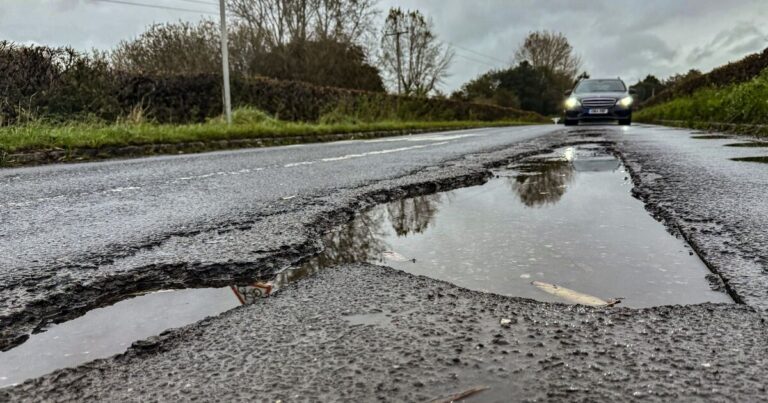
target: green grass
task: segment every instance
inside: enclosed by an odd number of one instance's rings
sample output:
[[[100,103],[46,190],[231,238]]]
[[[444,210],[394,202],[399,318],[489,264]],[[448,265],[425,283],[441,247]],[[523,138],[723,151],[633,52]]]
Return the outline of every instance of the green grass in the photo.
[[[700,89],[689,96],[679,97],[668,102],[642,109],[635,113],[635,120],[646,122],[656,122],[664,120],[687,122],[687,126],[692,127],[697,124],[710,122],[747,125],[763,125],[768,124],[768,68],[759,75],[750,81],[725,87]]]
[[[362,122],[351,118],[347,123],[341,119],[335,119],[339,123],[308,123],[280,121],[270,117],[262,112],[250,109],[240,109],[234,113],[232,126],[228,126],[219,118],[205,123],[177,125],[146,123],[119,123],[113,124],[76,122],[63,124],[53,124],[38,122],[0,128],[0,152],[11,153],[30,151],[59,149],[98,148],[118,146],[185,143],[189,142],[300,136],[307,136],[364,132],[410,130],[444,128],[462,128],[517,125],[526,123],[515,121],[496,121],[492,122],[476,121],[394,121]]]

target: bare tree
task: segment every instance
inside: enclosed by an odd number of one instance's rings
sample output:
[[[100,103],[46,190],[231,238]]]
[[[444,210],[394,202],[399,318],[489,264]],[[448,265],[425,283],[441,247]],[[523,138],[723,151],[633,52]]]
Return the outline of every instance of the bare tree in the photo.
[[[575,79],[582,65],[582,60],[574,51],[564,34],[545,30],[530,32],[516,52],[515,57],[518,62],[526,61],[537,68],[546,68],[553,72],[561,74],[567,77],[571,80]]]
[[[314,32],[317,40],[334,40],[340,42],[348,42],[363,46],[365,39],[375,34],[375,19],[380,13],[375,7],[377,0],[314,0],[315,4]]]
[[[183,22],[151,25],[136,39],[129,41],[121,41],[111,55],[112,64],[119,70],[140,73],[171,74],[187,73],[194,74],[213,72],[218,71],[220,64],[220,51],[218,47],[219,29],[215,22],[208,20],[198,23]]]
[[[375,7],[376,0],[228,0],[229,7],[236,18],[246,24],[264,40],[263,45],[271,49],[291,43],[299,43],[311,40],[322,41],[333,41],[360,45],[365,36],[373,32],[374,18],[377,14]]]
[[[395,86],[399,94],[425,96],[435,90],[446,76],[455,53],[450,48],[441,43],[433,31],[433,23],[417,10],[404,12],[401,8],[391,8],[387,17],[382,35],[380,59],[381,66]]]

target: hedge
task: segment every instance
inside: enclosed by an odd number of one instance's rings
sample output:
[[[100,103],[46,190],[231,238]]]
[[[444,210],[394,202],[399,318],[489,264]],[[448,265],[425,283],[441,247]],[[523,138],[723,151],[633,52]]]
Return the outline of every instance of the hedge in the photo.
[[[666,102],[678,97],[691,95],[697,90],[709,87],[722,87],[745,82],[754,78],[760,74],[764,69],[768,68],[768,47],[760,53],[752,54],[736,62],[729,63],[723,66],[716,68],[710,72],[697,77],[685,80],[663,91],[646,101],[642,106],[644,107],[656,105]]]
[[[171,75],[159,76],[130,74],[114,70],[103,60],[82,55],[69,49],[41,47],[20,47],[7,42],[0,42],[0,126],[22,122],[28,118],[43,118],[56,121],[90,118],[112,121],[128,116],[139,109],[144,116],[159,123],[181,123],[202,122],[222,113],[222,89],[220,76],[215,74],[187,76]],[[233,106],[251,106],[265,111],[283,120],[314,122],[329,113],[347,114],[363,120],[390,119],[431,120],[481,120],[486,121],[508,119],[532,121],[546,121],[541,115],[516,109],[435,98],[412,98],[379,93],[316,86],[300,82],[257,78],[233,77],[232,84]]]

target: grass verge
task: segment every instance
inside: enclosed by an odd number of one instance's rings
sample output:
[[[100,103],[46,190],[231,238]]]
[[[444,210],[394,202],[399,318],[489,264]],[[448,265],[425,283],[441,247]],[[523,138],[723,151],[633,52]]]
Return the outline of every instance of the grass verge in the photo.
[[[220,119],[213,119],[206,123],[177,125],[146,123],[121,123],[111,124],[75,122],[56,125],[42,122],[33,122],[21,125],[0,128],[0,164],[5,160],[6,165],[20,165],[78,159],[109,158],[111,152],[117,156],[128,156],[116,149],[123,147],[132,148],[131,155],[192,152],[248,146],[289,144],[335,140],[343,138],[345,134],[360,134],[356,138],[365,137],[366,133],[379,136],[389,133],[393,135],[425,131],[507,126],[528,124],[520,121],[393,121],[365,122],[354,119],[326,119],[318,123],[291,122],[276,120],[257,110],[241,109],[234,112],[233,125],[228,126]],[[61,150],[55,158],[40,158],[33,160],[20,159],[14,163],[13,155],[43,153]],[[99,150],[96,153],[85,154],[77,150]],[[179,147],[166,147],[169,151],[157,145],[179,145]]]

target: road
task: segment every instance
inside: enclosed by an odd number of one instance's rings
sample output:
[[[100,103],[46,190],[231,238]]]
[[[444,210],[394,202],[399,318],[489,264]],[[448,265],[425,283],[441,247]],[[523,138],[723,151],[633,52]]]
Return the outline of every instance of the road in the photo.
[[[767,165],[732,161],[733,157],[758,155],[767,149],[723,147],[734,140],[693,139],[690,131],[649,126],[561,128],[551,125],[434,134],[360,142],[350,142],[0,171],[2,296],[3,337],[7,347],[49,317],[65,319],[138,289],[223,284],[235,277],[277,270],[317,250],[316,236],[373,203],[484,181],[491,167],[547,147],[590,140],[612,147],[631,169],[635,195],[672,231],[687,238],[735,299],[748,305],[707,304],[632,310],[578,308],[482,294],[425,278],[363,265],[347,265],[290,285],[279,296],[176,330],[133,348],[125,355],[1,391],[10,399],[137,399],[140,393],[153,393],[160,398],[238,399],[256,394],[265,399],[425,400],[481,384],[492,386],[485,399],[502,401],[511,394],[534,399],[604,400],[643,397],[663,402],[683,398],[760,400],[766,395],[762,375],[768,367],[764,308],[768,306],[766,277],[768,212],[763,193],[768,185]],[[372,328],[357,325],[344,318],[350,315],[387,315]],[[512,326],[499,328],[499,318],[514,318]]]
[[[55,315],[64,308],[105,295],[119,296],[137,290],[115,290],[116,274],[130,272],[126,281],[149,288],[162,288],[154,279],[132,277],[139,271],[151,276],[161,272],[156,266],[240,262],[249,266],[282,266],[287,262],[265,262],[267,257],[253,251],[279,251],[285,244],[301,244],[312,235],[305,228],[323,212],[338,209],[355,192],[343,192],[394,178],[470,154],[503,148],[556,131],[555,125],[461,131],[362,141],[354,141],[81,164],[0,170],[0,268],[0,322],[7,340],[10,324],[39,327],[39,317]],[[81,287],[105,289],[94,294],[72,291]]]

